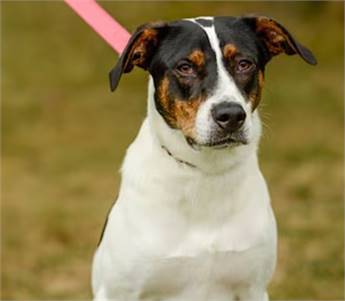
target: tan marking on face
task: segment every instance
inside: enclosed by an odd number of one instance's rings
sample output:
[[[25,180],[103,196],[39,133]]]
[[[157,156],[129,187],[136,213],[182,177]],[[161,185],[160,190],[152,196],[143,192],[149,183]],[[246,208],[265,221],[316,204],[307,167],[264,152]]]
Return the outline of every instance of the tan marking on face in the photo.
[[[258,105],[260,101],[264,84],[264,76],[263,71],[259,70],[258,74],[257,85],[257,90],[252,93],[250,93],[249,98],[252,104],[252,111],[254,111]]]
[[[205,54],[200,50],[194,50],[188,57],[191,61],[192,62],[199,68],[203,67],[205,64]]]
[[[295,46],[291,42],[289,38],[286,33],[282,30],[274,20],[269,19],[265,17],[259,17],[256,21],[256,31],[264,35],[265,39],[264,40],[266,45],[268,49],[272,55],[277,55],[287,50],[283,46],[283,42],[287,42],[292,49],[296,52]]]
[[[190,100],[180,100],[176,99],[175,102],[175,118],[179,128],[181,129],[183,133],[186,137],[195,138],[195,125],[197,112],[202,100],[201,96],[196,99]]]
[[[165,113],[164,116],[166,120],[169,124],[171,127],[176,128],[176,124],[174,119],[171,113],[171,103],[169,95],[169,87],[170,83],[168,78],[165,76],[161,81],[158,88],[158,100],[161,106]]]
[[[236,55],[237,51],[237,49],[235,45],[230,43],[228,44],[226,44],[223,49],[223,54],[226,59],[230,59],[234,57]]]
[[[180,129],[186,137],[195,138],[195,125],[197,112],[202,100],[201,96],[194,99],[188,100],[176,99],[173,95],[169,95],[169,79],[165,76],[161,81],[158,88],[158,100],[163,110],[163,116],[169,125],[170,126],[177,129]]]

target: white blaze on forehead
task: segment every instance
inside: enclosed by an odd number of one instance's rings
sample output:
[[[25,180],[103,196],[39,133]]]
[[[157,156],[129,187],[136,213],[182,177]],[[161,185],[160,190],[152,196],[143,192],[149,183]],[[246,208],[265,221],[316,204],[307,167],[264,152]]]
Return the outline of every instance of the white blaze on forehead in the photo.
[[[196,129],[196,138],[199,143],[207,143],[211,138],[215,125],[211,115],[211,109],[215,104],[223,102],[236,102],[242,105],[243,109],[246,111],[247,115],[250,114],[250,109],[234,80],[225,68],[223,60],[223,56],[218,37],[215,28],[214,23],[210,26],[204,26],[196,21],[198,19],[205,19],[213,21],[214,17],[199,17],[194,19],[188,19],[188,21],[193,22],[203,29],[207,36],[211,47],[215,53],[217,68],[217,78],[216,85],[213,91],[202,105],[199,107],[197,115],[195,127]]]
[[[244,105],[245,103],[242,95],[228,71],[226,71],[223,60],[223,56],[222,51],[220,47],[220,44],[214,25],[210,26],[203,26],[196,22],[206,33],[212,48],[215,53],[216,57],[217,69],[217,81],[216,88],[213,94],[213,97],[217,97],[220,99],[216,102],[229,101],[238,102]]]
[[[198,16],[200,17],[192,18],[187,18],[183,19],[186,20],[196,23],[198,22],[195,20],[203,19],[213,21],[214,18],[210,16]]]

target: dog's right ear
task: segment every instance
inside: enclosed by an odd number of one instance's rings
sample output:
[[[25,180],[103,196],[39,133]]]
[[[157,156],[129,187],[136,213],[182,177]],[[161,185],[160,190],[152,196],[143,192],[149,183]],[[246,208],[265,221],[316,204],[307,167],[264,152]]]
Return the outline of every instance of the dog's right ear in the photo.
[[[154,23],[148,23],[138,27],[131,37],[125,49],[122,53],[115,67],[110,71],[109,75],[111,91],[115,90],[120,80],[122,73],[126,73],[130,72],[134,66],[142,67],[145,71],[148,67],[154,52],[155,51],[164,32],[167,27],[167,23],[163,22],[156,22]]]

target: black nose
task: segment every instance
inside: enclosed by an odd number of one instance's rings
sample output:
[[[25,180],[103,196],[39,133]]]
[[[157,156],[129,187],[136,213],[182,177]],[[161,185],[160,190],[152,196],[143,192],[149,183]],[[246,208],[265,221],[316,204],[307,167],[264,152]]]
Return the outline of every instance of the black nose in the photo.
[[[239,129],[243,124],[246,117],[246,114],[241,105],[233,102],[223,102],[214,106],[211,111],[212,116],[215,121],[222,129],[230,131],[235,131]]]

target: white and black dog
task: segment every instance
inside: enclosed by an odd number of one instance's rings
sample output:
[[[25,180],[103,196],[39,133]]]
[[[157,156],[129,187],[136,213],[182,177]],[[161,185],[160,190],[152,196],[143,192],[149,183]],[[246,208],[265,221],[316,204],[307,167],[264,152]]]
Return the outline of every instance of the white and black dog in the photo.
[[[282,25],[267,17],[246,16],[242,17],[204,17],[176,21],[145,24],[137,29],[110,75],[111,89],[116,89],[122,73],[129,73],[135,65],[149,71],[148,112],[137,137],[128,149],[122,168],[122,181],[117,202],[111,211],[93,262],[92,283],[95,300],[135,301],[229,301],[233,300],[254,301],[268,300],[266,289],[275,267],[276,255],[276,226],[265,181],[258,167],[257,152],[261,129],[257,108],[263,86],[265,66],[273,56],[283,53],[290,55],[297,54],[310,64],[317,64],[313,54],[294,39]]]

